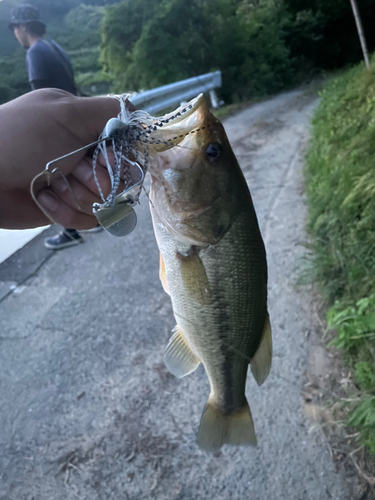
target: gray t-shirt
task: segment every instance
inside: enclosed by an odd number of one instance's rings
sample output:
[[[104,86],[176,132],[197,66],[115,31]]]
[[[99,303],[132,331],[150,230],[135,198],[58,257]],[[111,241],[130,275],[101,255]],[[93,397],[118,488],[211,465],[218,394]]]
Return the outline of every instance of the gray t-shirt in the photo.
[[[73,85],[73,70],[69,59],[66,53],[57,43],[52,40],[43,41],[39,39],[33,46],[28,49],[26,57],[26,66],[29,77],[29,82],[37,81],[42,84],[43,88],[55,88],[64,90],[76,95],[76,89]],[[70,78],[68,72],[70,72]]]

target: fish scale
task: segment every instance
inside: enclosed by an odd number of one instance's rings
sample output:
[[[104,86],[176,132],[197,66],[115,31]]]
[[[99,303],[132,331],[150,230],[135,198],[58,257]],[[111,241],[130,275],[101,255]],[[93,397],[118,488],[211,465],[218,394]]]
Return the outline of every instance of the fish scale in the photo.
[[[265,268],[258,264],[264,259],[263,252],[259,243],[260,253],[244,259],[241,253],[255,247],[249,240],[252,234],[248,231],[238,231],[238,226],[249,226],[246,214],[237,221],[219,244],[201,251],[200,256],[214,293],[211,304],[203,306],[192,300],[184,287],[178,260],[175,256],[183,247],[175,242],[165,229],[163,237],[158,237],[158,243],[166,264],[166,273],[174,312],[177,322],[183,331],[193,351],[200,359],[204,365],[214,392],[218,394],[233,390],[235,399],[242,400],[241,390],[243,391],[248,364],[257,350],[263,329],[265,309],[265,291],[253,300],[258,288],[256,284],[264,278]],[[222,366],[224,366],[227,351],[234,357],[233,364],[241,373],[241,377],[233,376],[234,380],[243,379],[237,390],[233,383],[223,376]],[[217,356],[213,365],[212,354],[216,349]],[[254,332],[252,336],[244,335],[250,330]],[[223,262],[222,266],[218,269],[217,262]],[[251,283],[255,284],[252,290]]]

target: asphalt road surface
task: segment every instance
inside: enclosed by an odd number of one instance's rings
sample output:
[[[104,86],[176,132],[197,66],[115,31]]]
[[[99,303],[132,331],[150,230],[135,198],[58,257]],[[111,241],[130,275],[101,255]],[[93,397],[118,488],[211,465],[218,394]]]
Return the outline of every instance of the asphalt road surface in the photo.
[[[139,208],[139,225],[127,239],[117,239],[104,233],[88,235],[85,244],[50,255],[42,246],[42,239],[0,267],[3,292],[0,308],[0,500],[138,500],[142,499],[177,500],[213,499],[218,500],[347,500],[349,495],[344,478],[336,471],[320,429],[305,417],[302,393],[305,380],[307,357],[307,334],[314,326],[311,299],[307,292],[295,289],[295,270],[303,254],[304,227],[306,212],[302,173],[304,152],[308,141],[309,121],[317,102],[316,94],[292,91],[255,105],[226,120],[224,124],[250,187],[267,249],[269,268],[269,306],[274,342],[273,372],[261,388],[248,376],[247,395],[252,410],[258,441],[258,448],[225,447],[213,455],[199,449],[195,442],[200,417],[209,393],[208,382],[202,367],[186,378],[177,380],[163,366],[163,352],[174,324],[169,298],[163,291],[158,278],[159,260],[146,197]],[[30,260],[30,251],[35,257],[33,271],[40,267],[28,280],[20,277],[23,260]],[[9,283],[22,283],[11,292]]]

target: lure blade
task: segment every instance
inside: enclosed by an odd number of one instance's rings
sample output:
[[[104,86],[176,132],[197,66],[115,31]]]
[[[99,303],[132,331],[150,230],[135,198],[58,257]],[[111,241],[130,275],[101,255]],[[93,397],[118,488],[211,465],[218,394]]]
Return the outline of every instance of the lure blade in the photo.
[[[136,213],[128,201],[124,200],[118,202],[113,206],[106,207],[96,206],[93,207],[93,211],[96,218],[103,228],[110,234],[117,237],[123,237],[128,235],[135,229],[137,222],[137,218]]]

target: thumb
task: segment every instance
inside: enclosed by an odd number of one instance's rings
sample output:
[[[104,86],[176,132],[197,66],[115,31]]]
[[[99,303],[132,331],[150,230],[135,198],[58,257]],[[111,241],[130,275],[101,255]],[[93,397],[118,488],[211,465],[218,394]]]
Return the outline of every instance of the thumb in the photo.
[[[117,117],[120,112],[120,102],[116,97],[108,96],[103,97],[93,97],[77,98],[76,104],[81,117],[84,122],[84,130],[86,130],[88,134],[87,138],[88,142],[92,142],[98,139],[109,119]],[[131,102],[126,99],[124,104],[132,111],[135,109]]]
[[[118,115],[120,111],[120,104],[119,100],[113,97],[78,97],[64,93],[60,99],[53,101],[53,106],[51,106],[51,116],[56,118],[58,124],[53,125],[58,132],[54,134],[49,143],[49,160],[59,159],[58,164],[53,165],[66,175],[70,173],[77,165],[80,160],[89,152],[86,146],[98,140],[108,120]],[[84,148],[75,154],[68,154]],[[69,155],[65,158],[61,158],[67,155]]]
[[[87,138],[88,142],[92,142],[98,139],[109,119],[116,117],[120,111],[120,102],[115,97],[82,97],[77,99],[76,104],[82,120],[84,123],[84,128],[87,132],[88,136]]]

